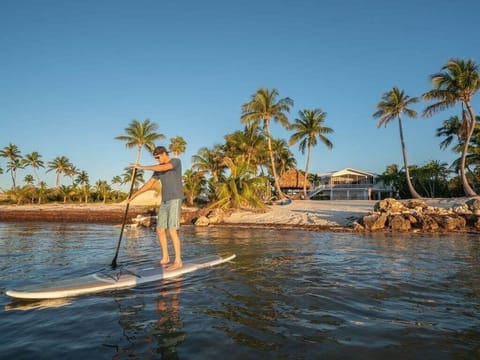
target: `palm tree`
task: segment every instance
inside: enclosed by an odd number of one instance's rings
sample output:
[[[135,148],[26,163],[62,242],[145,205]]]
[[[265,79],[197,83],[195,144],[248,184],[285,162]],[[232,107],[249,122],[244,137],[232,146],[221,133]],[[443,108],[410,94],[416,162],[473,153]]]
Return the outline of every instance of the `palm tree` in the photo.
[[[135,163],[139,163],[141,155],[142,148],[145,147],[148,151],[153,152],[155,145],[155,141],[165,139],[164,135],[160,133],[157,133],[158,125],[152,122],[148,119],[145,119],[142,124],[134,118],[127,128],[125,128],[126,135],[121,135],[114,138],[118,140],[125,141],[127,149],[137,147],[137,153]]]
[[[46,172],[50,171],[55,170],[56,174],[56,187],[57,189],[60,185],[60,176],[63,174],[67,174],[67,173],[72,166],[69,159],[67,157],[63,156],[59,156],[48,162],[48,168]]]
[[[30,174],[26,174],[24,178],[24,182],[28,185],[32,186],[34,182],[34,179],[32,175]]]
[[[72,164],[70,163],[67,169],[64,170],[64,174],[69,177],[70,177],[72,184],[73,185],[74,185],[75,179],[75,177],[79,174],[80,170]]]
[[[199,171],[203,173],[210,173],[212,177],[212,181],[216,184],[221,176],[222,172],[225,167],[223,160],[224,158],[224,154],[222,149],[220,145],[215,145],[213,149],[210,149],[206,147],[201,148],[196,154],[192,156],[192,169]]]
[[[133,169],[130,167],[126,167],[125,169],[124,167],[124,172],[122,175],[122,184],[127,184],[132,181],[133,173]],[[135,173],[134,185],[134,189],[138,189],[139,186],[145,182],[144,179],[143,174],[144,176],[144,171],[142,170],[137,170]]]
[[[75,189],[73,185],[62,185],[57,190],[59,195],[63,198],[63,202],[66,203],[69,198],[73,195]]]
[[[190,206],[194,204],[194,199],[202,193],[205,188],[207,182],[203,173],[198,171],[194,171],[191,169],[187,169],[182,177],[183,181],[183,189],[186,197],[187,203]]]
[[[21,157],[21,153],[17,146],[11,143],[0,151],[0,157],[8,158],[7,167],[6,166],[7,172],[10,172],[12,180],[12,189],[16,189],[16,170],[22,167]]]
[[[294,124],[292,124],[291,129],[296,132],[290,137],[289,144],[292,145],[299,142],[299,149],[303,155],[307,147],[308,149],[305,171],[304,188],[303,186],[304,199],[307,199],[307,193],[306,189],[311,153],[312,148],[318,144],[317,139],[321,141],[328,149],[332,149],[334,144],[324,135],[335,132],[329,127],[323,126],[327,114],[319,109],[310,110],[306,109],[299,112],[299,118],[296,118]]]
[[[47,197],[49,190],[46,183],[43,181],[41,181],[38,186],[37,188],[38,204],[41,204],[43,199],[44,200]]]
[[[414,188],[410,178],[410,175],[408,165],[406,148],[404,139],[401,115],[402,113],[413,118],[417,116],[417,112],[414,110],[409,108],[410,105],[418,102],[418,97],[411,98],[397,87],[393,87],[391,90],[383,94],[382,99],[376,106],[378,110],[372,116],[379,119],[377,126],[377,128],[383,125],[386,127],[387,124],[396,118],[398,119],[399,129],[406,179],[409,190],[413,198],[421,198]]]
[[[75,180],[76,184],[80,185],[81,191],[84,197],[84,200],[86,204],[88,201],[88,197],[90,189],[89,178],[89,174],[85,171],[80,171],[77,175],[76,179]]]
[[[267,146],[265,137],[257,126],[251,124],[246,126],[243,131],[236,131],[233,133],[225,135],[225,150],[226,156],[233,158],[241,154],[245,154],[247,163],[252,165],[256,168],[261,165],[260,154],[265,152]]]
[[[185,153],[186,149],[186,144],[187,144],[183,137],[179,136],[170,139],[170,144],[169,148],[177,158],[180,154]]]
[[[462,119],[464,125],[467,130],[464,138],[460,169],[461,176],[464,190],[467,196],[475,196],[477,195],[469,183],[465,173],[466,157],[467,155],[471,137],[475,128],[475,114],[471,102],[473,95],[480,89],[480,79],[478,71],[478,67],[473,60],[454,59],[449,60],[442,68],[441,72],[431,75],[430,79],[434,88],[423,95],[423,99],[427,101],[434,100],[436,102],[425,109],[423,113],[423,117],[429,117],[437,112],[454,106],[458,103],[462,103]],[[466,110],[463,109],[465,105]]]
[[[276,190],[280,199],[285,197],[280,188],[276,171],[274,159],[274,155],[272,149],[272,139],[270,129],[270,121],[273,120],[280,123],[283,127],[288,128],[289,126],[289,122],[285,113],[290,111],[290,109],[293,105],[293,100],[289,98],[283,98],[277,101],[276,99],[279,94],[279,92],[275,89],[270,90],[265,88],[261,88],[252,96],[251,101],[242,105],[242,114],[241,119],[242,123],[248,124],[252,123],[258,126],[262,122],[266,132],[268,148],[270,158],[272,173]]]
[[[260,177],[255,176],[255,172],[252,166],[249,166],[245,160],[243,154],[234,159],[228,158],[229,157],[224,158],[224,164],[229,170],[227,176],[219,182],[216,193],[217,193],[217,201],[210,205],[211,207],[230,208],[239,208],[243,206],[250,206],[256,208],[262,208],[265,206],[258,196],[260,188],[263,188],[263,182]]]
[[[102,202],[105,203],[106,201],[106,199],[111,190],[111,188],[108,184],[107,181],[101,180],[97,180],[96,184],[95,185],[95,189],[96,191],[102,199]]]
[[[286,171],[292,168],[296,168],[297,165],[296,160],[288,145],[287,141],[283,139],[277,139],[273,138],[272,141],[272,149],[275,156],[274,156],[276,167],[276,171],[279,178],[283,176]]]
[[[392,164],[387,166],[385,171],[379,176],[377,181],[382,181],[386,185],[391,185],[396,194],[400,195],[403,187],[402,184],[402,179],[404,176],[400,170],[397,164]]]
[[[448,119],[442,122],[442,126],[436,129],[436,137],[445,137],[440,144],[440,148],[444,150],[450,146],[455,139],[458,143],[462,143],[462,135],[465,135],[464,127],[462,127],[462,123],[458,116],[452,116]]]
[[[41,159],[42,156],[37,152],[35,151],[31,153],[26,155],[25,155],[22,161],[24,166],[25,167],[29,166],[33,168],[34,173],[38,184],[40,183],[40,179],[37,170],[39,168],[44,168],[44,163]]]

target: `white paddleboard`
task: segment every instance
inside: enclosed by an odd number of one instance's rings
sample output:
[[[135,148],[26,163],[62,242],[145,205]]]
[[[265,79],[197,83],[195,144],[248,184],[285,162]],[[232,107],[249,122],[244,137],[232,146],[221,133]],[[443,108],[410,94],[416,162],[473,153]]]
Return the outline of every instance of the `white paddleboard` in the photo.
[[[184,262],[183,267],[178,269],[169,271],[159,265],[149,265],[142,268],[127,268],[116,270],[104,271],[81,277],[71,279],[54,281],[46,283],[26,286],[22,288],[13,290],[7,290],[5,294],[13,298],[26,299],[52,299],[70,297],[103,291],[118,289],[135,287],[136,285],[164,279],[169,279],[204,268],[210,267],[230,261],[235,258],[235,254],[225,257],[213,255]]]

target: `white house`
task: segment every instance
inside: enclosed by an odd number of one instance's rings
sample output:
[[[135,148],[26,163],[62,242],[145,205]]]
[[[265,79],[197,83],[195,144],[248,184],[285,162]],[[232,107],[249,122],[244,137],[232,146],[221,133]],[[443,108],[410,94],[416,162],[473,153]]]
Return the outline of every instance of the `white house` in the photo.
[[[332,200],[378,200],[387,197],[394,197],[394,189],[390,186],[385,185],[382,181],[378,180],[378,175],[370,172],[348,168],[342,170],[319,174],[320,181],[310,191],[308,195],[310,199]]]

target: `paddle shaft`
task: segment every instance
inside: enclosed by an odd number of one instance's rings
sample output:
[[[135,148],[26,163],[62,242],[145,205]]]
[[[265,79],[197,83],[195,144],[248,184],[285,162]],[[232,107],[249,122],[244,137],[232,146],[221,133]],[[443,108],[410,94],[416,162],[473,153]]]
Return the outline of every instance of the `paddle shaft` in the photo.
[[[130,201],[129,201],[132,195],[133,190],[134,186],[136,172],[136,168],[133,168],[132,174],[132,178],[128,197],[123,219],[120,233],[116,249],[115,255],[112,261],[111,265],[114,269],[117,265],[117,259],[119,252],[121,242],[125,226],[128,212],[129,208]]]

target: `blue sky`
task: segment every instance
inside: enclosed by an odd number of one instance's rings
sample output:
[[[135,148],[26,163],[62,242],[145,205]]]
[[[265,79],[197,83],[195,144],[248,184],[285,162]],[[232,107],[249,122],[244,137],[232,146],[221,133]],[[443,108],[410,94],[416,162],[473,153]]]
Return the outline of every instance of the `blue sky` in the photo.
[[[292,122],[304,108],[319,108],[327,113],[326,125],[335,130],[329,137],[335,146],[330,150],[320,144],[315,148],[310,168],[311,172],[324,172],[349,167],[380,173],[390,164],[402,162],[397,122],[378,129],[372,115],[383,93],[397,85],[413,98],[431,89],[429,75],[439,71],[448,59],[455,57],[480,61],[480,40],[478,26],[479,0],[407,0],[394,2],[381,0],[241,0],[237,1],[205,0],[147,1],[101,0],[0,0],[0,149],[13,142],[24,155],[38,150],[45,163],[58,156],[66,156],[78,168],[88,172],[92,185],[99,179],[109,181],[135,159],[135,152],[113,137],[120,135],[133,119],[155,121],[167,139],[181,135],[187,142],[187,152],[181,156],[185,169],[191,166],[191,157],[202,147],[222,143],[224,135],[242,129],[240,108],[259,87],[277,88],[281,97],[291,97],[295,104],[290,114]],[[431,118],[404,118],[404,130],[410,164],[422,165],[433,159],[451,163],[455,156],[452,152],[439,150],[440,139],[434,136],[442,121],[460,112],[458,107]],[[274,122],[271,129],[274,137],[288,139],[291,135]],[[305,158],[296,145],[291,148],[301,169],[305,167]],[[0,177],[0,188],[7,189],[11,186],[10,175],[5,172]],[[54,173],[40,174],[49,186],[54,186]],[[478,115],[480,111],[480,93],[472,102]],[[420,114],[427,104],[422,102],[414,107]],[[18,181],[22,180],[29,171],[18,171]],[[145,153],[141,163],[151,163],[151,158]],[[0,166],[5,170],[6,160],[0,157]]]

